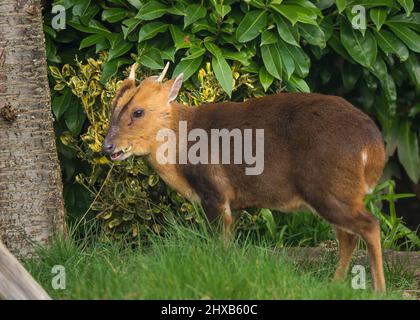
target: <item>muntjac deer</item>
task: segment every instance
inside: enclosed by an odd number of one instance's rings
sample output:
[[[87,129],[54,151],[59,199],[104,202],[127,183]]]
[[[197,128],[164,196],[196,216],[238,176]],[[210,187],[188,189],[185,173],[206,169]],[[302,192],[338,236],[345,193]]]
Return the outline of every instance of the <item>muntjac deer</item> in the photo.
[[[384,147],[379,130],[368,116],[340,97],[310,93],[284,93],[238,102],[210,103],[194,109],[175,102],[182,83],[182,73],[174,79],[163,82],[168,64],[161,75],[144,79],[138,86],[135,81],[136,64],[132,66],[129,76],[122,84],[114,99],[109,131],[103,145],[103,151],[111,156],[112,160],[123,160],[132,155],[143,156],[168,185],[190,201],[200,203],[211,221],[219,215],[223,216],[225,235],[229,234],[233,220],[231,211],[252,207],[269,208],[287,212],[307,208],[317,213],[334,226],[339,243],[339,262],[334,279],[344,279],[359,235],[367,243],[374,286],[375,291],[385,291],[379,223],[364,207],[363,198],[375,185],[381,176],[385,159]],[[228,162],[232,154],[250,146],[241,143],[234,145],[230,144],[234,131],[240,132],[247,130],[263,130],[263,135],[254,140],[263,144],[263,169],[250,174],[246,174],[246,164],[239,161]],[[210,147],[207,155],[199,155],[203,161],[185,161],[182,151],[193,145],[189,135],[181,134],[180,124],[197,139],[207,133],[210,137],[215,129],[224,130],[230,134],[220,148]],[[167,140],[162,139],[162,130],[170,130],[179,140],[179,153],[169,152],[173,161],[164,158],[160,149]],[[229,155],[220,162],[222,150],[227,144]],[[262,150],[252,144],[251,150]],[[205,140],[204,145],[208,146],[210,142]]]

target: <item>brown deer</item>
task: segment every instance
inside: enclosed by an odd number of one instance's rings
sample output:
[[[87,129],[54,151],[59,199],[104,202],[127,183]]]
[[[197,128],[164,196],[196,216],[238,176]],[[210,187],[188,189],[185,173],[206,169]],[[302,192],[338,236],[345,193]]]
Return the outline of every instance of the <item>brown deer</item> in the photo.
[[[334,226],[339,243],[339,262],[334,279],[344,279],[359,235],[366,243],[370,259],[374,290],[382,292],[386,290],[383,272],[379,222],[364,208],[363,198],[375,185],[381,176],[385,159],[384,147],[379,130],[368,116],[341,97],[311,93],[282,93],[240,102],[210,103],[196,108],[185,106],[176,102],[183,78],[182,73],[174,79],[163,82],[168,65],[159,77],[148,77],[137,86],[135,80],[136,65],[132,66],[129,76],[122,84],[114,99],[111,115],[109,131],[103,145],[103,151],[111,156],[112,161],[123,160],[132,155],[143,156],[168,185],[190,201],[201,203],[210,221],[222,214],[226,237],[230,234],[233,219],[231,211],[252,207],[277,209],[283,212],[295,211],[305,208],[317,213]],[[170,129],[179,136],[179,125],[182,121],[186,123],[188,132],[199,127],[210,135],[211,129],[264,129],[264,170],[258,175],[246,175],[245,164],[225,163],[162,163],[157,155],[162,142],[157,137],[161,129]],[[192,143],[179,140],[185,149]],[[209,157],[217,151],[216,158],[220,156],[217,150],[211,149]],[[231,154],[235,151],[230,144]]]

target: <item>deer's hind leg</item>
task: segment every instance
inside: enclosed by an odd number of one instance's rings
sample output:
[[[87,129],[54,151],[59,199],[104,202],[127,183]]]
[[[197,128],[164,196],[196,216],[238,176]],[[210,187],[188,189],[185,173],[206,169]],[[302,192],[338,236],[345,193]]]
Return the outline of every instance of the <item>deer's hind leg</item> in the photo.
[[[335,227],[336,233],[337,238],[339,243],[339,262],[334,276],[334,280],[340,280],[344,279],[348,272],[349,265],[352,257],[353,252],[357,244],[358,235],[349,232],[339,228],[340,227]]]
[[[347,234],[341,232],[338,236],[340,242],[340,236],[342,242],[346,243],[340,250],[340,261],[337,269],[336,276],[343,277],[350,261],[351,255],[350,251],[353,252],[355,239],[352,239],[351,232],[355,235],[360,235],[367,245],[370,261],[374,290],[378,292],[385,292],[385,282],[383,270],[379,223],[375,217],[364,209],[362,200],[354,203],[341,201],[331,194],[327,194],[325,197],[316,199],[312,201],[308,201],[317,212],[322,217],[335,226],[347,232]]]

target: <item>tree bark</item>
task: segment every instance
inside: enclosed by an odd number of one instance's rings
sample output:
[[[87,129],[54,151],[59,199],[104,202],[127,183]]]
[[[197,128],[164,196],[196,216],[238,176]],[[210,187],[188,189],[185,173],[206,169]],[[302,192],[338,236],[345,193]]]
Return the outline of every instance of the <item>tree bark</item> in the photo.
[[[46,244],[52,236],[65,232],[64,214],[61,176],[56,149],[47,73],[45,42],[43,31],[41,5],[39,0],[0,0],[0,240],[15,254],[27,256],[33,252],[33,243]]]

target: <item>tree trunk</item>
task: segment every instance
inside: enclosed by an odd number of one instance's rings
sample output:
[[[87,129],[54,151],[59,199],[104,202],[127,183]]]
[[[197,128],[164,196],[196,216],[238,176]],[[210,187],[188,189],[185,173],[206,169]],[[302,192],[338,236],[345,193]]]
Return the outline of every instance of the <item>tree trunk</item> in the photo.
[[[41,8],[40,0],[0,0],[0,240],[15,254],[27,256],[33,252],[33,243],[46,244],[51,237],[65,231],[61,176],[57,155],[50,102]]]
[[[45,291],[32,277],[19,262],[0,242],[0,300],[50,300],[49,296]]]

